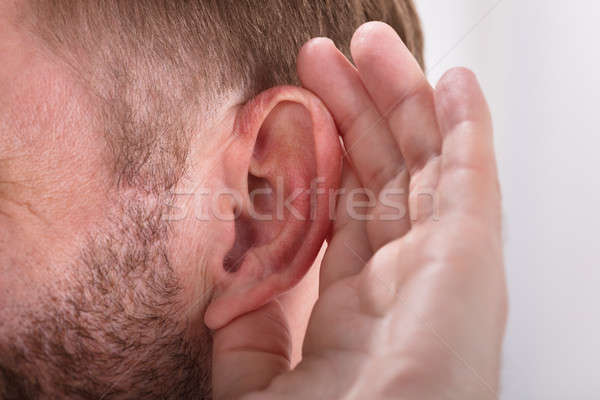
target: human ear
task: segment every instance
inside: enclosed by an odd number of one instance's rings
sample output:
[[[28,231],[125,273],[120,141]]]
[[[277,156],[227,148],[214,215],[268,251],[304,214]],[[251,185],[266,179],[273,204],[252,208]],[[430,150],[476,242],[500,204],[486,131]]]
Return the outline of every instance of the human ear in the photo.
[[[231,233],[231,248],[221,261],[208,266],[215,284],[214,293],[205,315],[205,322],[209,328],[216,330],[226,325],[234,319],[259,308],[291,288],[300,281],[310,267],[330,228],[330,202],[335,200],[334,192],[339,183],[342,163],[340,142],[335,124],[327,109],[314,94],[298,87],[284,86],[271,89],[257,96],[238,111],[230,143],[224,150],[225,182],[238,198],[228,204],[224,214],[232,217],[228,229]]]

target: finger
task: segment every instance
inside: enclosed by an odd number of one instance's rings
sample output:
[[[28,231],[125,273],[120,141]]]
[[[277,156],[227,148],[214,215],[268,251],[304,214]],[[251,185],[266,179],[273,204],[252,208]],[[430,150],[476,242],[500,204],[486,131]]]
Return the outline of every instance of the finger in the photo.
[[[408,204],[409,194],[408,190],[410,179],[409,172],[405,169],[385,185],[379,193],[377,205],[373,210],[367,223],[366,229],[373,252],[375,252],[388,243],[405,235],[411,229],[411,222]]]
[[[440,190],[444,199],[444,205],[450,212],[455,211],[465,214],[476,215],[492,219],[485,222],[500,223],[500,193],[493,142],[493,131],[490,114],[486,101],[475,76],[468,70],[459,68],[447,72],[440,81],[436,89],[436,109],[443,139],[442,168],[442,175],[440,179]]]
[[[244,315],[214,333],[213,338],[213,360],[212,364],[213,398],[217,400],[233,400],[241,398],[247,394],[264,389],[275,377],[290,370],[291,346],[291,337],[287,327],[284,310],[278,302],[271,302],[257,311]]]
[[[348,164],[344,169],[342,181],[342,190],[337,200],[336,211],[336,219],[334,223],[332,238],[329,242],[328,248],[323,260],[320,278],[319,289],[321,293],[330,286],[341,279],[359,273],[372,254],[365,227],[367,215],[359,210],[352,210],[352,197],[361,186],[351,168]]]
[[[303,85],[321,98],[332,114],[343,138],[345,146],[355,168],[358,177],[363,186],[372,189],[376,193],[403,168],[402,156],[384,120],[377,110],[354,67],[329,39],[317,38],[309,42],[301,49],[298,59],[298,72]]]
[[[373,220],[367,223],[368,239],[373,251],[406,233],[410,227],[410,219],[398,213],[408,209],[408,175],[398,145],[389,130],[386,121],[382,118],[366,90],[356,70],[343,54],[337,50],[329,39],[314,39],[305,45],[301,51],[298,62],[299,75],[305,87],[313,91],[322,99],[333,114],[345,143],[347,152],[355,168],[356,173],[363,186],[372,190],[378,203],[372,214]],[[345,241],[345,235],[353,235],[350,231],[353,227],[343,232],[339,240]],[[385,194],[383,199],[380,191],[384,188],[395,189]],[[392,207],[382,202],[393,201]],[[322,65],[328,66],[324,71]],[[398,191],[405,191],[403,195]]]
[[[412,176],[422,169],[432,157],[439,155],[441,147],[441,141],[435,113],[433,90],[427,81],[419,65],[393,28],[381,22],[371,22],[361,26],[354,35],[351,46],[352,54],[363,82],[379,111],[386,119],[392,133],[398,143],[405,161]]]

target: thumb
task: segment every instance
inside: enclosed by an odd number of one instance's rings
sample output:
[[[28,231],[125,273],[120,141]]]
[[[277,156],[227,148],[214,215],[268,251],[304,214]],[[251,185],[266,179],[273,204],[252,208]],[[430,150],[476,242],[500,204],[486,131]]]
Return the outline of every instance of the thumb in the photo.
[[[274,377],[290,370],[291,348],[291,338],[283,307],[276,299],[256,311],[244,315],[234,320],[226,326],[214,332],[213,339],[213,363],[212,367],[213,399],[218,400],[231,400],[238,399],[246,394],[266,388]]]

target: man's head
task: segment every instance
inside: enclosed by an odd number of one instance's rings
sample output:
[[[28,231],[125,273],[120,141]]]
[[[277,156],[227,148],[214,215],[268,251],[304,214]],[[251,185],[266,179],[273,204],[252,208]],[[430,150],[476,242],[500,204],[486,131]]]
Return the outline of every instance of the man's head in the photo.
[[[9,0],[0,2],[0,246],[0,398],[205,398],[210,392],[210,336],[204,322],[213,330],[290,289],[305,275],[328,230],[328,196],[314,200],[304,192],[316,181],[324,191],[336,186],[339,170],[338,144],[335,127],[326,109],[311,93],[286,84],[296,84],[295,60],[301,45],[313,36],[329,36],[347,53],[353,29],[367,20],[384,20],[396,28],[418,59],[422,62],[422,36],[411,0],[312,1],[189,1]],[[274,192],[291,199],[292,210],[278,210]]]

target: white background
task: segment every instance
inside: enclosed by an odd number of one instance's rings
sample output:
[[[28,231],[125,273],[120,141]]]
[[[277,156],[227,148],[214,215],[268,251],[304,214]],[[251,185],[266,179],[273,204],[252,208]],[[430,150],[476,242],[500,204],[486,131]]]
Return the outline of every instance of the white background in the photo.
[[[600,399],[600,249],[598,231],[600,227],[600,77],[600,2],[590,0],[416,0],[426,34],[426,52],[429,79],[434,83],[451,66],[467,66],[476,72],[490,102],[495,122],[497,152],[504,195],[506,260],[510,296],[510,310],[502,375],[502,399],[556,399],[567,400]]]

